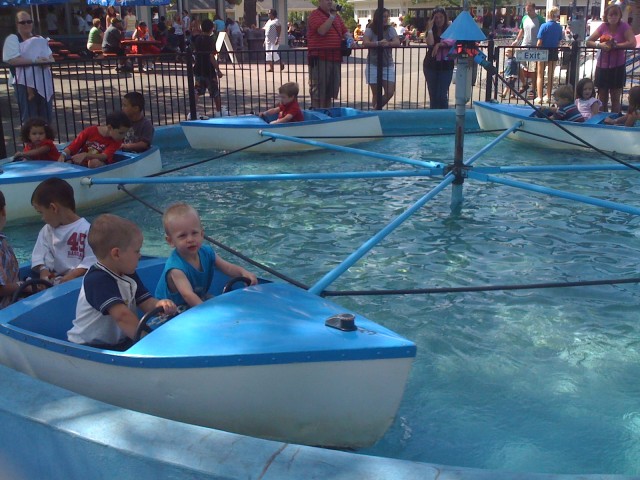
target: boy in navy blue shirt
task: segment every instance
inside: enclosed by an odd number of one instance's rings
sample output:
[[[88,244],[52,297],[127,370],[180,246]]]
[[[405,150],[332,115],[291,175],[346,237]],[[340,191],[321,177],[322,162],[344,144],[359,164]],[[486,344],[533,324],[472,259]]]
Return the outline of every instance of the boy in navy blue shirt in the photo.
[[[158,300],[152,297],[140,280],[136,272],[143,240],[142,232],[133,222],[111,214],[105,214],[98,217],[91,226],[87,239],[99,262],[90,268],[84,278],[76,309],[76,317],[68,334],[68,341],[97,348],[124,351],[132,345],[138,322],[137,307],[146,313],[157,307],[162,307],[166,314],[174,314],[177,306],[170,300]]]

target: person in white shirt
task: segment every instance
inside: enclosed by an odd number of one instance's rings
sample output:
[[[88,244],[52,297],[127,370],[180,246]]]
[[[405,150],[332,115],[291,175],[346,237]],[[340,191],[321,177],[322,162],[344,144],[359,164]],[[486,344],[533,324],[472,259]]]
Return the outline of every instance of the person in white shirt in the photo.
[[[76,214],[73,189],[69,183],[56,177],[52,177],[40,183],[33,193],[31,202],[46,224],[40,231],[32,253],[31,265],[33,270],[38,273],[40,278],[55,283],[62,283],[84,275],[89,268],[97,261],[87,240],[90,225],[88,221]]]
[[[59,34],[58,27],[58,19],[57,15],[53,6],[48,6],[48,12],[46,16],[46,22],[49,35],[55,35]]]
[[[275,9],[271,9],[269,12],[269,19],[265,24],[263,28],[265,32],[265,40],[264,42],[266,54],[266,60],[269,65],[267,72],[274,72],[274,63],[277,62],[280,64],[280,68],[282,71],[285,67],[278,53],[280,39],[282,28]]]
[[[135,31],[138,24],[137,18],[135,14],[135,10],[133,8],[129,8],[123,20],[124,34],[125,39],[131,39]]]
[[[528,2],[525,7],[526,15],[524,15],[521,21],[519,30],[516,39],[512,42],[512,46],[532,47],[536,47],[538,32],[541,25],[545,23],[545,18],[536,13],[536,5],[532,2]],[[537,62],[532,61],[523,65],[529,73],[534,73],[534,79],[537,74]],[[535,96],[541,96],[542,92],[537,92]]]
[[[78,10],[75,15],[76,26],[78,31],[78,33],[88,33],[89,29],[89,23],[88,25],[84,16],[83,16],[81,11],[79,10]]]
[[[186,9],[182,11],[183,16],[182,18],[183,24],[183,28],[185,32],[190,31],[191,27],[191,18],[188,11]]]
[[[19,108],[21,123],[25,123],[29,119],[35,117],[43,117],[50,123],[53,116],[52,103],[54,88],[51,70],[48,65],[42,66],[33,65],[34,58],[25,58],[24,53],[26,41],[37,36],[33,34],[33,20],[27,11],[19,11],[15,17],[17,33],[8,35],[4,41],[3,50],[3,61],[11,65],[10,70],[9,83],[13,86],[17,103]],[[48,63],[54,61],[47,43],[47,56],[42,56],[35,59],[39,63]],[[31,95],[33,91],[29,92],[29,87],[33,89],[34,85],[29,85],[28,79],[35,80],[35,87],[41,86],[39,94]]]
[[[85,22],[87,23],[89,30],[93,23],[94,15],[93,15],[91,7],[88,7],[86,11],[87,12],[85,16]]]

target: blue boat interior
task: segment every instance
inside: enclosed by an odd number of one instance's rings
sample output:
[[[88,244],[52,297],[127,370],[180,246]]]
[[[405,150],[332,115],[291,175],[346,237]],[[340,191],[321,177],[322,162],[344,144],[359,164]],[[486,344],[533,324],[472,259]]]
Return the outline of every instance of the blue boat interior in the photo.
[[[66,341],[67,337],[66,333],[71,328],[75,313],[75,308],[82,279],[77,279],[67,284],[56,287],[56,296],[43,302],[8,323],[28,331],[56,339]],[[165,263],[164,259],[146,257],[141,260],[138,273],[144,285],[153,293],[156,287]],[[220,295],[225,285],[230,279],[223,273],[216,271],[210,291],[211,295]],[[30,277],[37,279],[37,275],[32,272],[29,267],[22,267],[19,276],[24,279]],[[46,313],[53,308],[58,314],[54,320]],[[234,285],[234,289],[242,288],[243,284],[239,283]],[[38,295],[49,296],[50,291],[44,291]],[[27,305],[35,296],[23,301]],[[139,315],[144,314],[140,310]]]
[[[262,118],[256,115],[244,115],[232,117],[215,118],[204,120],[185,121],[180,123],[187,125],[199,125],[208,124],[220,126],[258,126],[270,123],[270,122],[278,118],[276,113]],[[346,107],[334,107],[336,108],[303,110],[304,120],[306,122],[329,121],[327,120],[346,118],[368,115],[373,115],[375,114],[365,113],[357,109]]]
[[[585,120],[584,124],[588,124],[595,125],[602,124],[606,118],[613,117],[618,117],[619,115],[615,113],[607,112],[599,112],[599,113],[586,120]],[[543,115],[536,110],[535,110],[528,116],[531,117],[544,118],[545,109],[542,109]],[[549,110],[549,116],[551,113]]]
[[[122,354],[128,357],[170,360],[192,365],[194,358],[215,358],[215,366],[237,365],[239,361],[246,365],[317,361],[415,357],[416,348],[412,342],[381,326],[339,305],[291,285],[261,281],[259,285],[246,288],[238,282],[230,292],[222,294],[223,288],[230,278],[217,271],[210,291],[215,297],[157,326],[152,332]],[[13,311],[12,318],[4,328],[13,328],[22,340],[41,346],[49,344],[49,348],[62,348],[69,354],[86,356],[88,351],[93,351],[98,362],[103,350],[77,346],[66,341],[66,335],[73,323],[81,279],[77,279],[44,291],[8,307],[7,313]],[[153,292],[164,266],[164,259],[146,258],[140,262],[138,273],[145,286]],[[340,314],[354,315],[357,328],[353,331],[345,331],[326,325],[326,321]],[[120,352],[108,352],[118,356]]]
[[[21,161],[10,162],[3,164],[0,170],[0,181],[7,183],[20,182],[27,178],[33,181],[39,181],[54,176],[64,175],[67,176],[78,176],[92,174],[110,170],[120,166],[127,161],[131,162],[147,156],[156,151],[159,147],[155,146],[142,153],[118,152],[114,153],[114,163],[94,169],[90,169],[82,166],[69,163],[37,160]]]

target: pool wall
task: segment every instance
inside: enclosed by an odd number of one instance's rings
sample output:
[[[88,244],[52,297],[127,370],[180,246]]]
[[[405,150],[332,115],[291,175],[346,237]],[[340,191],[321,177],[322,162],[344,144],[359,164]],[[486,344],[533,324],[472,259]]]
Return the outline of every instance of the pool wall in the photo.
[[[501,472],[443,466],[355,454],[263,440],[176,422],[122,409],[78,395],[0,366],[0,479],[15,480],[47,479],[56,480],[115,478],[143,480],[222,479],[266,479],[289,480],[309,479],[424,480],[620,480],[640,477],[609,475],[551,475]],[[382,111],[381,117],[385,134],[392,134],[424,127],[435,131],[452,123],[454,111]],[[155,142],[158,146],[187,147],[186,140],[178,126],[158,127]],[[479,128],[471,111],[466,120],[468,130]]]
[[[61,480],[113,478],[144,480],[249,479],[298,480],[325,479],[408,480],[487,480],[514,479],[527,480],[580,479],[617,480],[630,477],[599,475],[569,476],[565,475],[513,474],[493,471],[466,469],[368,456],[263,440],[176,422],[122,409],[78,395],[0,366],[0,389],[3,393],[0,405],[0,476],[3,480]]]

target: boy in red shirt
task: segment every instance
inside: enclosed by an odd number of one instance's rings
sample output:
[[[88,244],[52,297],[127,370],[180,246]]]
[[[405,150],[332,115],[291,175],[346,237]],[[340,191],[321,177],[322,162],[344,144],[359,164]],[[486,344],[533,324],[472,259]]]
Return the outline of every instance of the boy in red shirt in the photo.
[[[283,84],[279,89],[279,94],[281,102],[279,106],[268,110],[260,114],[261,118],[271,115],[278,114],[278,118],[270,122],[272,124],[303,121],[304,117],[297,100],[297,96],[299,92],[299,87],[297,83],[291,82]]]
[[[131,123],[127,116],[122,112],[114,112],[106,116],[106,124],[99,126],[91,126],[81,132],[76,139],[63,150],[58,160],[62,162],[69,161],[73,163],[91,168],[95,168],[114,163],[114,154],[121,146],[126,134],[130,127]]]

